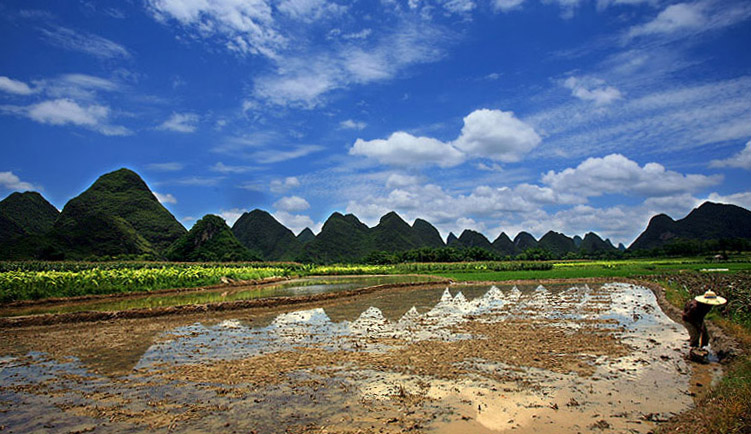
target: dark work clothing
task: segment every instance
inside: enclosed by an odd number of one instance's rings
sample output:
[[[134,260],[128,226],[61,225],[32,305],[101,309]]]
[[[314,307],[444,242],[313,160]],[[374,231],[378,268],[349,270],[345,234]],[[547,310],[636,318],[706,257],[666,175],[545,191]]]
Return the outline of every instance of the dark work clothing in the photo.
[[[707,313],[711,310],[712,306],[704,303],[701,303],[694,299],[693,299],[685,305],[682,317],[690,336],[690,347],[696,347],[703,346],[708,344],[709,338],[704,323],[704,319]]]

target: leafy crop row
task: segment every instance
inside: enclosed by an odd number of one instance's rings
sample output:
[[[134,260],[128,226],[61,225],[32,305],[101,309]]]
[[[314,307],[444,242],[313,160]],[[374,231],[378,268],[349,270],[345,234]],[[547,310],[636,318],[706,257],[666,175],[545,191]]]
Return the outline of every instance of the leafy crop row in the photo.
[[[182,287],[192,287],[219,284],[223,277],[238,280],[250,280],[291,275],[288,268],[257,267],[247,266],[243,267],[214,265],[192,265],[190,266],[164,266],[156,268],[87,268],[77,271],[37,271],[19,270],[0,272],[0,302],[6,302],[25,299],[38,299],[52,297],[65,297],[83,295],[143,291]]]

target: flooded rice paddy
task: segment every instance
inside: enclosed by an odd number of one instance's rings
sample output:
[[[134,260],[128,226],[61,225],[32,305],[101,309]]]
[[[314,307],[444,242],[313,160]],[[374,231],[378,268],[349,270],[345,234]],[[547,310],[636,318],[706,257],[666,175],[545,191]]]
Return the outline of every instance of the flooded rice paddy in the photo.
[[[345,291],[379,285],[435,281],[441,279],[432,276],[406,275],[383,275],[381,276],[311,277],[269,284],[229,287],[218,287],[211,290],[189,290],[178,293],[142,293],[131,295],[123,294],[123,298],[109,298],[57,303],[50,305],[32,306],[16,306],[9,308],[0,308],[0,317],[7,317],[27,315],[71,313],[89,311],[100,311],[105,312],[166,307],[193,304],[204,304],[268,298],[303,296]]]
[[[407,432],[459,433],[464,432],[650,432],[655,424],[691,406],[691,368],[684,358],[688,351],[685,329],[664,315],[649,288],[628,284],[610,283],[537,286],[431,286],[388,290],[325,303],[172,317],[8,329],[0,346],[0,423],[7,432],[139,432],[143,431],[292,433]]]

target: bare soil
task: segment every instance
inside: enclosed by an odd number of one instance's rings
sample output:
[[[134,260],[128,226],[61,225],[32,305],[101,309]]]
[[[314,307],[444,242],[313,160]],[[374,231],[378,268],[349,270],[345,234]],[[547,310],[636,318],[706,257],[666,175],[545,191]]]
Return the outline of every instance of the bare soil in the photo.
[[[85,322],[17,325],[4,329],[0,347],[0,411],[6,421],[0,423],[14,432],[53,429],[60,432],[110,432],[162,430],[190,432],[287,432],[298,433],[499,432],[512,429],[516,432],[647,432],[692,404],[691,367],[685,362],[686,344],[675,325],[666,334],[658,325],[638,333],[625,327],[619,313],[629,304],[628,289],[596,286],[601,280],[588,279],[588,283],[598,287],[587,292],[584,298],[559,299],[557,294],[540,293],[537,299],[563,303],[552,308],[562,316],[548,317],[551,305],[536,306],[529,294],[493,313],[462,314],[461,321],[447,325],[446,339],[413,340],[376,331],[354,336],[331,336],[331,341],[348,340],[332,350],[327,341],[313,345],[292,344],[289,349],[235,358],[198,358],[194,364],[167,361],[142,367],[144,354],[176,343],[197,342],[188,347],[198,355],[211,353],[214,341],[249,328],[267,329],[279,315],[302,309],[340,309],[351,304],[353,313],[372,301],[409,299],[415,291],[431,291],[432,284],[405,288],[389,286],[332,297],[306,297],[294,300],[294,304],[266,301],[224,309],[189,308],[174,315],[153,317],[116,316]],[[634,300],[633,323],[661,312],[651,310],[648,296],[642,293]],[[209,332],[172,334],[174,330],[189,330],[198,323]],[[243,327],[223,329],[223,324],[240,319]]]

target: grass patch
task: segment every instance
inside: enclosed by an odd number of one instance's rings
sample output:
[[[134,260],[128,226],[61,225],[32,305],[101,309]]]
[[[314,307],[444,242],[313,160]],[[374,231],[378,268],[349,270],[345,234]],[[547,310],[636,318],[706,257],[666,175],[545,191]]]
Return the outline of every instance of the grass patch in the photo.
[[[666,289],[666,296],[670,303],[680,308],[690,299],[706,290],[711,289],[727,297],[730,302],[726,305],[712,310],[707,319],[720,326],[726,334],[733,336],[743,347],[745,354],[733,362],[720,383],[691,410],[680,415],[674,420],[659,428],[658,433],[681,433],[702,434],[715,433],[730,434],[751,432],[751,354],[751,306],[748,302],[751,291],[751,274],[747,272],[729,274],[699,273],[694,272],[662,276],[655,280]]]

